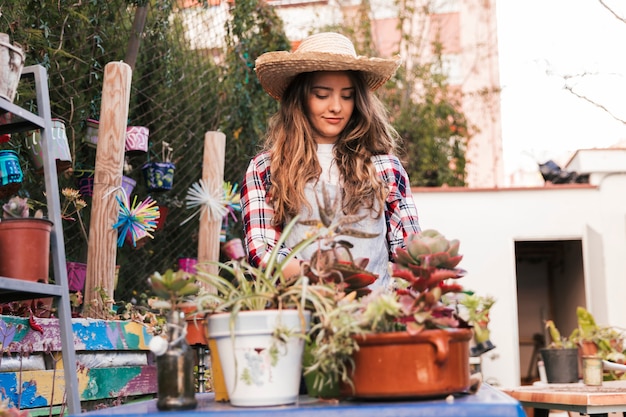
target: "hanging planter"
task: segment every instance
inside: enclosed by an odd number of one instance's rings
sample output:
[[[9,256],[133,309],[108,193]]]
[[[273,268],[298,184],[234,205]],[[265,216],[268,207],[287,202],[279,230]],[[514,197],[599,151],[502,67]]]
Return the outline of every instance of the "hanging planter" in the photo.
[[[130,154],[137,154],[144,153],[148,151],[148,144],[149,130],[147,127],[139,126],[128,126],[126,131],[125,146],[125,151]]]
[[[18,156],[16,152],[11,150],[0,150],[0,198],[6,198],[12,196],[20,189],[23,179],[23,173],[20,166]]]
[[[179,258],[177,262],[178,264],[178,269],[189,273],[194,274],[196,273],[196,266],[198,262],[199,261],[195,258]]]
[[[144,165],[142,169],[148,190],[157,192],[170,190],[173,185],[174,174],[175,168],[175,164],[171,162],[171,158],[173,150],[167,142],[162,142],[162,162],[149,162]]]
[[[81,140],[89,146],[94,148],[97,146],[99,130],[99,121],[94,119],[87,119],[86,124],[86,133]]]
[[[7,100],[12,103],[15,97],[24,64],[24,53],[21,47],[16,45],[12,45],[8,34],[4,33],[0,33],[0,97]]]
[[[155,192],[171,190],[173,185],[174,174],[175,168],[175,164],[171,162],[149,162],[142,167],[142,168],[147,188],[151,191]]]
[[[136,181],[133,179],[127,176],[123,176],[122,179],[121,186],[128,197],[130,197],[136,185]]]
[[[86,278],[87,268],[87,264],[79,262],[66,261],[66,265],[67,273],[69,290],[74,292],[83,291]]]
[[[59,119],[52,119],[51,142],[48,147],[49,152],[53,155],[56,162],[57,172],[62,172],[71,167],[72,162],[65,125],[63,121]],[[36,170],[39,174],[43,173],[43,155],[41,145],[41,133],[39,129],[26,136],[26,145]]]

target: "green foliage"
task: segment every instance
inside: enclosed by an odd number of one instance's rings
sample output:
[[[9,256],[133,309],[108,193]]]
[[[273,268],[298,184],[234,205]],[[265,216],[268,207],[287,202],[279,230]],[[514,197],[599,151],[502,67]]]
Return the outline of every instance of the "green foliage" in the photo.
[[[440,67],[440,62],[433,64],[417,64],[408,75],[405,67],[399,70],[396,78],[389,83],[387,91],[383,92],[385,101],[390,109],[391,118],[394,126],[406,144],[403,160],[413,186],[465,186],[466,148],[469,136],[467,119],[460,110],[460,100],[456,99],[447,83],[447,77],[436,69]]]
[[[239,169],[234,178],[226,178],[227,181],[238,182],[243,175],[250,159],[259,151],[258,145],[265,132],[268,118],[278,110],[278,103],[263,90],[254,72],[254,65],[256,58],[265,52],[279,50],[291,50],[291,45],[283,30],[283,24],[271,6],[257,0],[242,0],[236,2],[232,10],[232,19],[227,26],[225,72],[221,85],[222,105],[223,110],[220,128],[230,140],[227,152],[227,160],[232,161]]]

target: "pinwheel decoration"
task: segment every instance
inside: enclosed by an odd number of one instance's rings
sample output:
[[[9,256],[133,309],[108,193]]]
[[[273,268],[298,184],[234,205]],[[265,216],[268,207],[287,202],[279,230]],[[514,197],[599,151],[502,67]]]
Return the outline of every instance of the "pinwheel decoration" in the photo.
[[[198,215],[205,213],[209,221],[216,221],[223,220],[226,224],[231,216],[237,222],[236,212],[241,210],[239,193],[237,191],[237,184],[231,186],[230,182],[224,182],[221,188],[209,189],[209,184],[201,179],[189,188],[186,198],[186,207],[189,209],[196,209],[190,216],[181,223],[181,225],[185,224]]]
[[[118,222],[112,227],[118,229],[118,247],[122,247],[127,235],[131,237],[134,247],[139,240],[145,237],[154,238],[151,233],[155,231],[160,214],[156,201],[149,197],[145,201],[137,202],[137,196],[134,196],[132,205],[124,192],[121,197],[119,194],[115,197],[119,204]]]

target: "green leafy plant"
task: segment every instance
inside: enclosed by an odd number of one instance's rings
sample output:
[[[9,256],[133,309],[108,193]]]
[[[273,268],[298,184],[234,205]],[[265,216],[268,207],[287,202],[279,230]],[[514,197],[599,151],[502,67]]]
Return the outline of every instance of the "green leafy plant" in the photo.
[[[162,274],[155,272],[149,279],[150,284],[155,297],[149,300],[149,304],[153,309],[166,310],[178,310],[185,309],[189,310],[190,306],[194,305],[195,297],[200,291],[200,287],[197,282],[196,276],[190,273],[181,270],[175,271],[169,269]]]
[[[337,307],[331,311],[321,311],[318,324],[311,329],[316,341],[310,352],[312,359],[304,373],[318,372],[315,384],[317,388],[334,384],[340,381],[351,384],[349,369],[353,367],[351,356],[358,348],[357,336],[366,336],[371,333],[402,332],[416,334],[429,329],[467,328],[471,325],[459,315],[450,296],[461,293],[464,289],[455,281],[465,275],[465,271],[457,267],[462,258],[458,252],[460,244],[459,240],[448,240],[439,232],[431,229],[407,236],[404,249],[397,249],[391,274],[395,280],[393,289],[378,290],[359,298],[350,296],[338,297]]]
[[[552,341],[548,344],[548,348],[562,349],[567,348],[574,348],[578,346],[574,341],[572,335],[569,337],[564,337],[556,326],[553,320],[546,320],[545,326],[548,330],[551,340]]]

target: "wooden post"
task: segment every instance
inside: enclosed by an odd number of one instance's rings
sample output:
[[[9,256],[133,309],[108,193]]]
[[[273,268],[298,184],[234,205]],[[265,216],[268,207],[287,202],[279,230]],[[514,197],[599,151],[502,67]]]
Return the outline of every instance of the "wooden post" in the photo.
[[[117,191],[121,186],[123,171],[126,132],[132,75],[132,70],[128,64],[121,62],[112,62],[105,65],[97,149],[89,235],[88,256],[84,303],[87,317],[101,317],[106,309],[96,289],[103,289],[109,298],[113,300],[118,231],[112,227],[117,222],[119,205],[116,199]]]
[[[209,190],[222,189],[223,185],[225,152],[225,133],[214,131],[209,131],[205,135],[202,178]],[[198,250],[198,259],[199,263],[204,263],[212,261],[218,261],[220,253],[220,235],[222,223],[221,219],[217,221],[211,221],[205,211],[201,215],[200,220]],[[217,265],[210,266],[203,266],[204,270],[211,273],[218,273]]]

